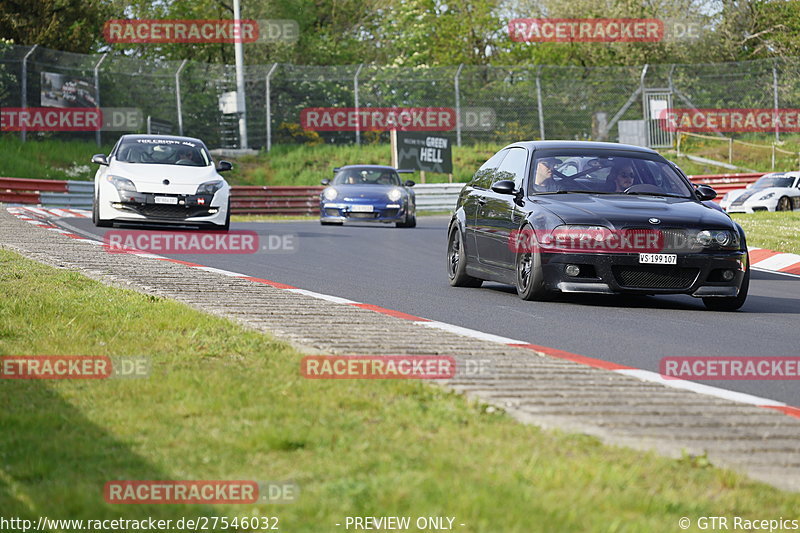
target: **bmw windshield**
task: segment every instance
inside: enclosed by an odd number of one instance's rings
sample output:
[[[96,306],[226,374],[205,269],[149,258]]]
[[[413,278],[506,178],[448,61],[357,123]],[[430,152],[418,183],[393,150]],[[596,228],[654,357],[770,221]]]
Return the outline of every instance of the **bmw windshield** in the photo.
[[[633,194],[689,198],[693,197],[690,187],[679,173],[667,162],[655,159],[598,154],[577,154],[567,153],[537,153],[532,167],[529,194],[540,194],[573,192],[603,194]]]

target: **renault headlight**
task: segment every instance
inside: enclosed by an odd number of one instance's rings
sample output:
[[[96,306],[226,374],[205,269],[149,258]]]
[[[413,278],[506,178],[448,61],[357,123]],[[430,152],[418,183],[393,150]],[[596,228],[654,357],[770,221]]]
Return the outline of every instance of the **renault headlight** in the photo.
[[[400,200],[402,196],[402,191],[398,188],[394,188],[389,191],[387,195],[389,200],[393,202],[396,202]]]
[[[223,187],[223,180],[216,180],[200,184],[196,192],[196,195],[214,195],[217,191]]]
[[[328,187],[323,191],[323,195],[326,200],[331,201],[335,200],[336,199],[338,195],[338,191],[334,188],[332,187]]]
[[[118,192],[129,192],[136,193],[137,191],[135,184],[129,179],[117,176],[108,175],[106,179],[116,188]]]

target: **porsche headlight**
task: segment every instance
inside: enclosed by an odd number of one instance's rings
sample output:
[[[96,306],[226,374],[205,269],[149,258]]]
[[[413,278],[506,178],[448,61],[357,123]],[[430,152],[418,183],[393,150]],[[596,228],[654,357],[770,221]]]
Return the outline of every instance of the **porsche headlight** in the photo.
[[[396,202],[401,199],[402,195],[402,190],[398,188],[393,188],[393,189],[389,191],[387,195],[389,200],[393,202]]]
[[[131,180],[118,176],[108,175],[106,178],[108,182],[112,183],[118,192],[137,192],[136,186]]]
[[[759,201],[767,200],[775,196],[775,192],[771,192],[759,198]]]
[[[739,236],[737,232],[726,230],[702,230],[697,233],[696,237],[697,243],[706,248],[739,249]]]
[[[201,184],[198,188],[196,192],[197,195],[212,195],[216,193],[220,189],[223,187],[223,180],[216,180]]]
[[[338,191],[334,188],[332,187],[328,187],[330,188],[326,188],[323,192],[323,195],[325,199],[331,201],[336,199],[338,195]]]

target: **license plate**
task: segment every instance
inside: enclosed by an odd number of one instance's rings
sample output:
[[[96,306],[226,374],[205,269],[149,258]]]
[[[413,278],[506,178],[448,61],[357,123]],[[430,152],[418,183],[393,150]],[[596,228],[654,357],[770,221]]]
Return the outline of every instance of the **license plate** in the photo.
[[[373,206],[371,205],[354,205],[350,207],[352,212],[368,213],[372,213],[373,211]]]
[[[153,201],[157,204],[168,204],[175,205],[178,203],[178,199],[175,197],[162,197],[156,196]]]
[[[639,253],[639,263],[646,264],[652,264],[677,265],[677,254],[661,254]]]

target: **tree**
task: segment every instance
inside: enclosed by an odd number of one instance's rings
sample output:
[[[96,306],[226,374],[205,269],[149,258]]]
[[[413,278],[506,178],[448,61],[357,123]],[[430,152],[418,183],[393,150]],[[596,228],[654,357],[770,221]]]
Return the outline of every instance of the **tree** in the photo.
[[[107,0],[4,0],[0,5],[0,36],[13,40],[15,44],[29,45],[38,44],[44,47],[79,53],[88,53],[96,51],[102,44],[102,28],[105,21],[113,15],[113,9]]]

